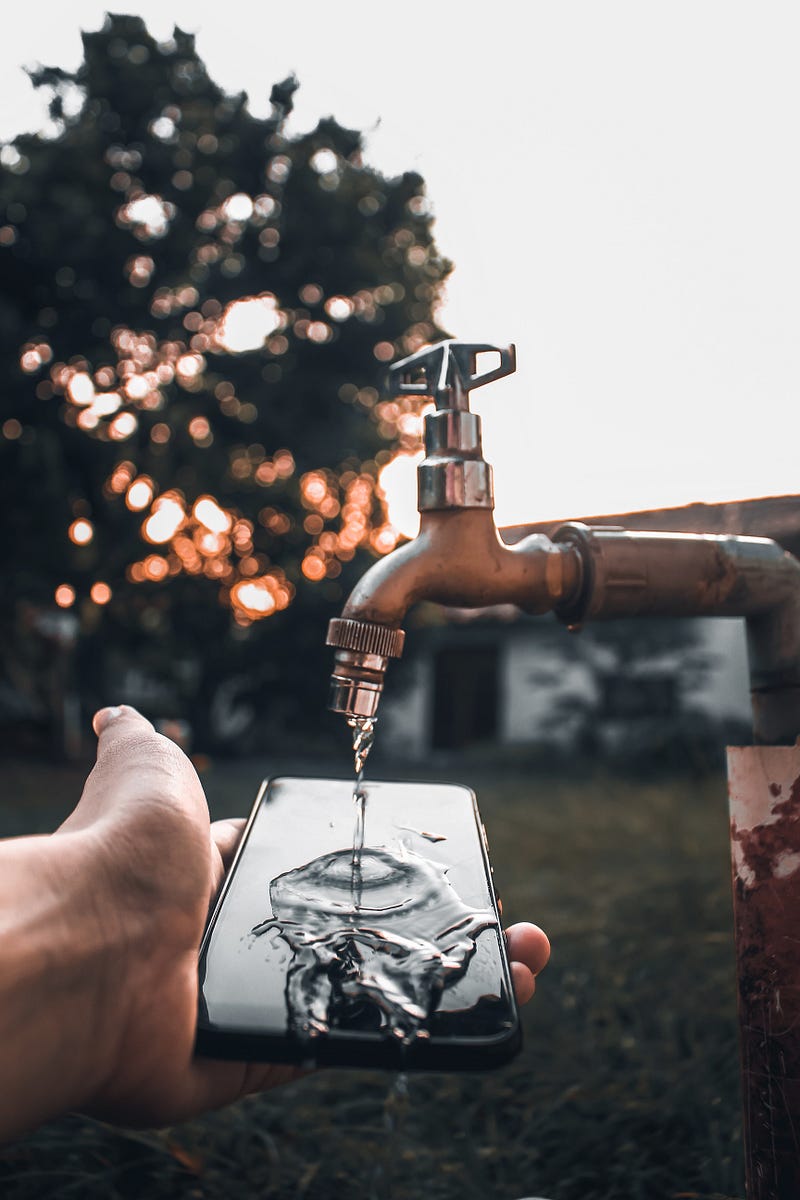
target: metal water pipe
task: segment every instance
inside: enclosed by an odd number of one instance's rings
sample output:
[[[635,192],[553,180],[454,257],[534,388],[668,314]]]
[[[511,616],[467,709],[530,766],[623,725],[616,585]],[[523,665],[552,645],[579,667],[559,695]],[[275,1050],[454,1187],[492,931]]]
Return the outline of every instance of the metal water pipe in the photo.
[[[746,1167],[748,1200],[799,1200],[800,1192],[800,1018],[800,746],[795,745],[800,733],[800,562],[770,539],[735,535],[635,531],[567,522],[551,539],[536,533],[509,547],[494,526],[492,472],[482,455],[480,418],[469,410],[469,392],[515,371],[515,348],[447,341],[393,364],[388,373],[388,395],[429,397],[436,406],[425,422],[426,457],[418,469],[419,535],[372,566],[355,587],[340,616],[329,623],[328,643],[336,648],[329,707],[348,716],[371,717],[377,712],[389,659],[402,654],[407,609],[423,600],[467,608],[510,602],[529,614],[552,612],[573,630],[589,620],[629,617],[738,616],[746,621],[755,746],[729,751],[736,951],[738,963]],[[488,369],[478,369],[487,354],[494,360]]]

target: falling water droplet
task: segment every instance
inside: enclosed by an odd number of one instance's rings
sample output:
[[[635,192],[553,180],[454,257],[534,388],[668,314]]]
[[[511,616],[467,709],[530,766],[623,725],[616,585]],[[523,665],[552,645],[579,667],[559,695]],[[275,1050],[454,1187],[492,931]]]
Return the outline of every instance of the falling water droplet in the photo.
[[[351,891],[353,906],[358,909],[361,903],[362,881],[361,860],[364,843],[366,811],[366,794],[361,787],[366,760],[374,742],[376,717],[351,716],[347,722],[353,733],[354,766],[356,777],[354,787],[353,798],[356,810],[351,867]]]
[[[353,731],[353,748],[355,773],[359,784],[363,773],[364,767],[375,739],[375,732],[376,718],[370,717],[353,716],[348,719],[348,725]]]

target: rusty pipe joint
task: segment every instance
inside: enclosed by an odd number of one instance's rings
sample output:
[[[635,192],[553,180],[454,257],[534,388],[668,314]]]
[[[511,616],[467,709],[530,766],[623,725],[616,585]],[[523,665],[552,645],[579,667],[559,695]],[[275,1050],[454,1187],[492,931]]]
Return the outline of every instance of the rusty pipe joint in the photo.
[[[771,539],[747,536],[638,531],[606,526],[591,527],[571,522],[554,533],[555,543],[574,547],[582,561],[581,585],[567,602],[556,606],[556,615],[570,627],[579,627],[587,620],[642,616],[678,617],[724,616],[745,618],[756,742],[793,744],[800,729],[800,562]]]

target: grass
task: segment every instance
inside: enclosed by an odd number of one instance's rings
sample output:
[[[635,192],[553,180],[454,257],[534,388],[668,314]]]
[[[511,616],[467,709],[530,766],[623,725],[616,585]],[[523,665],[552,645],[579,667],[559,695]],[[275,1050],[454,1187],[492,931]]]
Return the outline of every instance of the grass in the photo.
[[[49,1197],[227,1200],[327,1200],[348,1194],[361,1200],[514,1200],[535,1195],[558,1200],[724,1200],[742,1197],[738,1062],[725,779],[720,773],[652,780],[525,769],[491,770],[462,761],[461,768],[415,774],[459,779],[475,787],[485,820],[506,920],[535,919],[549,932],[554,952],[534,1002],[524,1010],[526,1049],[510,1067],[484,1076],[410,1076],[406,1095],[388,1073],[327,1072],[166,1132],[130,1133],[71,1115],[0,1152],[0,1194],[9,1200]],[[51,828],[79,793],[79,771],[18,764],[5,771],[2,833]],[[247,763],[213,768],[204,778],[215,815],[247,811],[263,765]],[[386,768],[387,777],[412,774]]]

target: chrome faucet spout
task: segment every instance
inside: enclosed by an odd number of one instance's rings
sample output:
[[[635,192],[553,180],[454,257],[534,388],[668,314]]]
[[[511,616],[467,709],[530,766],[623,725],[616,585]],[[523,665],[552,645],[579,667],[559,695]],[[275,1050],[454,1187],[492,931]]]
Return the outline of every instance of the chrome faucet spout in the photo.
[[[580,558],[572,546],[556,544],[536,533],[514,546],[507,546],[500,538],[489,509],[424,512],[418,536],[370,568],[355,587],[342,612],[344,617],[398,627],[411,606],[423,600],[456,607],[479,608],[500,604],[513,604],[530,613],[543,613],[566,601],[566,597],[577,592],[580,581]]]
[[[424,512],[418,536],[372,566],[353,589],[340,618],[330,623],[328,642],[337,648],[330,708],[351,715],[375,715],[388,658],[399,655],[403,646],[401,625],[409,608],[424,600],[457,607],[478,608],[510,603],[529,613],[540,614],[570,603],[580,590],[582,578],[580,556],[572,545],[555,543],[536,533],[510,548],[499,537],[490,510],[477,508]],[[382,631],[399,635],[398,648],[387,650],[388,641],[382,641],[383,654],[375,653]]]

